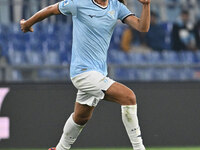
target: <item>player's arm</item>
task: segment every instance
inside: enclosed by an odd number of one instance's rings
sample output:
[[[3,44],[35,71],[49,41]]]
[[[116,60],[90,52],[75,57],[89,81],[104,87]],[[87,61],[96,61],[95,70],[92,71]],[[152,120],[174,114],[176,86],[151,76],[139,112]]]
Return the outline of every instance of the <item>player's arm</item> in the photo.
[[[139,1],[143,4],[143,8],[142,13],[140,18],[138,18],[135,16],[131,15],[125,18],[124,21],[124,22],[137,30],[141,32],[148,32],[148,31],[150,27],[150,0],[137,0]]]
[[[27,20],[22,19],[20,22],[21,29],[24,33],[29,32],[33,32],[33,28],[32,27],[35,23],[39,22],[52,15],[56,15],[60,14],[60,12],[58,8],[58,3],[51,5],[47,7],[46,7],[38,12],[30,18]]]

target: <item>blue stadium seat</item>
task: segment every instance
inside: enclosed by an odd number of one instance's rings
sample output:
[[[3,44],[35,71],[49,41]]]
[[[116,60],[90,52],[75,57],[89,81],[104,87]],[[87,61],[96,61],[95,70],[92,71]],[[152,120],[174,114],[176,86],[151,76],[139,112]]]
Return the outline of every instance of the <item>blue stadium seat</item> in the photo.
[[[162,68],[158,69],[155,69],[153,76],[154,74],[154,80],[163,81],[168,81],[172,80],[177,81],[181,79],[181,70],[176,68]]]
[[[9,48],[8,51],[8,59],[10,60],[8,60],[11,65],[21,65],[26,64],[26,57],[23,51],[17,50],[12,49],[14,48]]]
[[[26,49],[28,45],[27,44],[29,43],[24,43],[24,42],[20,40],[16,40],[14,41],[10,41],[8,44],[10,48],[11,46],[14,50],[19,51],[23,51],[23,53]]]
[[[12,73],[12,80],[15,81],[23,81],[23,77],[21,72],[17,70],[13,70]]]
[[[116,64],[127,64],[128,62],[128,56],[125,52],[121,51],[110,50],[109,53],[108,58],[108,62]]]
[[[10,24],[8,27],[8,32],[11,33],[16,34],[17,33],[21,33],[20,24],[16,23],[12,23],[14,24]]]
[[[43,32],[32,32],[34,33],[29,33],[29,41],[27,42],[31,42],[35,43],[33,42],[38,43],[44,43],[42,42],[46,41],[47,37],[48,38],[46,34],[43,34]]]
[[[128,56],[128,63],[133,64],[143,64],[147,63],[145,57],[146,56],[142,53],[137,53],[131,52],[133,53],[130,53],[126,56]]]
[[[39,38],[41,41],[45,41],[51,39],[49,40],[53,40],[57,39],[56,32],[57,29],[55,24],[53,24],[41,23],[41,24],[35,27],[35,32],[31,35],[35,37],[35,38]]]
[[[28,43],[27,48],[29,50],[37,51],[42,53],[43,49],[43,43],[39,41],[34,40],[33,42],[32,40]]]
[[[8,30],[6,25],[4,25],[0,24],[0,42],[3,41],[7,41],[8,40],[7,33],[8,35],[8,31],[6,30]]]
[[[32,50],[28,50],[26,51],[26,55],[27,63],[30,65],[42,65],[43,63],[43,56],[41,52]]]
[[[23,35],[20,33],[12,33],[10,32],[8,33],[9,41],[22,41],[23,39]]]
[[[7,38],[9,41],[16,42],[22,42],[22,44],[29,41],[30,39],[30,33],[28,33],[24,34],[21,30],[19,26],[19,24],[11,24],[8,29]]]
[[[196,52],[195,55],[195,59],[196,63],[200,63],[200,50]]]
[[[22,39],[25,43],[26,42],[30,40],[30,35],[33,33],[28,33],[24,34],[20,29],[19,26],[14,24],[13,26],[12,24],[8,31],[7,35],[9,40],[11,41],[15,41],[19,40],[22,41]]]
[[[189,68],[184,69],[172,68],[164,68],[166,69],[162,69],[162,73],[164,78],[160,78],[161,80],[165,80],[167,81],[172,80],[174,81],[191,80],[193,76],[193,72],[192,69],[187,69]]]
[[[45,69],[43,70],[38,72],[38,77],[44,79],[49,80],[53,79],[51,80],[63,80],[63,79],[65,80],[70,78],[69,75],[69,71],[67,69],[59,70]]]
[[[38,33],[37,32],[39,33],[42,32],[42,23],[38,23],[33,26],[34,32],[34,33]]]
[[[178,54],[176,52],[172,51],[165,51],[163,52],[162,53],[162,62],[165,64],[176,64],[180,63]]]
[[[195,63],[195,57],[193,52],[192,52],[186,51],[188,52],[180,52],[179,54],[181,63],[186,64],[191,64]]]
[[[161,62],[161,53],[154,51],[152,52],[146,53],[144,54],[145,60],[147,63],[152,64],[157,64]]]
[[[8,31],[8,26],[4,24],[0,24],[0,34],[7,33],[8,32],[7,29]]]
[[[126,30],[124,29],[128,27],[127,26],[123,24],[119,23],[121,24],[117,24],[114,30],[113,35],[111,39],[110,48],[113,49],[120,49],[121,38],[124,30]]]
[[[184,69],[180,69],[179,80],[186,81],[188,80],[192,80],[194,77],[194,70],[190,68],[186,68]]]
[[[154,76],[153,77],[154,70],[152,69],[147,69],[143,68],[145,69],[138,69],[136,70],[136,74],[137,78],[136,79],[140,81],[149,81],[153,80]]]
[[[171,80],[178,81],[190,80],[194,78],[194,73],[193,69],[185,68],[186,69],[168,68],[148,68],[140,69],[122,68],[116,68],[115,71],[115,79],[120,80],[130,80],[147,81],[169,81]]]
[[[165,69],[165,71],[168,75],[170,80],[175,80],[176,81],[180,80],[180,78],[181,70],[179,69],[173,68],[175,69],[170,68],[166,68],[168,69]]]
[[[9,41],[21,41],[19,42],[24,41],[21,43],[25,42],[24,43],[29,41],[30,39],[30,34],[32,33],[28,33],[24,34],[21,30],[19,24],[11,24],[8,29],[7,38],[8,36]]]
[[[3,42],[3,41],[7,41],[8,40],[6,35],[2,33],[0,33],[0,42],[4,43]]]
[[[60,58],[61,64],[70,64],[71,60],[71,52],[69,51],[62,51],[64,52],[60,52]]]
[[[50,69],[44,69],[40,71],[38,71],[38,77],[45,80],[46,79],[55,79],[53,80],[59,79],[59,76],[58,71]]]
[[[72,46],[72,26],[68,24],[61,24],[63,25],[59,25],[59,29],[57,33],[56,34],[58,43],[59,41],[60,51],[67,50],[71,50]]]
[[[72,25],[68,24],[59,24],[58,27],[59,25],[58,30],[59,31],[56,31],[57,36],[58,34],[59,41],[61,41],[65,39],[65,38],[70,39],[68,38],[72,38]]]
[[[42,49],[43,51],[43,43],[35,41],[33,41],[31,40],[28,44],[27,48],[26,49],[26,53],[27,63],[31,65],[40,65],[44,63],[43,53]]]
[[[8,27],[6,25],[0,24],[0,48],[2,51],[2,55],[7,57],[8,55],[8,38],[9,40],[8,35]]]
[[[59,72],[59,78],[66,79],[70,79],[70,74],[69,70],[65,69],[64,69],[60,71]]]
[[[57,24],[51,23],[41,23],[41,29],[43,33],[48,34],[54,34],[59,30],[59,26]]]
[[[111,49],[108,50],[107,62],[112,64],[116,62],[116,58],[114,57],[115,55],[115,50]]]
[[[43,43],[43,51],[48,51],[46,50],[51,51],[57,51],[58,53],[59,49],[59,45],[60,47],[59,42],[60,41],[54,40],[49,39],[44,42]]]
[[[60,65],[61,64],[60,59],[59,53],[55,51],[47,51],[42,53],[44,53],[44,63],[50,65]]]
[[[59,42],[65,42],[65,45],[67,49],[71,49],[72,45],[72,27],[68,25],[63,25],[62,30],[58,31],[57,36],[58,34],[57,39]]]
[[[62,52],[70,52],[71,54],[72,48],[72,43],[67,42],[63,41],[60,41],[59,44],[59,51]]]
[[[126,68],[116,68],[115,70],[115,74],[114,78],[118,80],[122,80],[126,81],[131,80],[135,80],[136,78],[136,71],[134,69]]]
[[[4,42],[0,41],[0,49],[2,50],[1,53],[3,56],[7,56],[8,52],[8,42]]]
[[[154,69],[152,74],[153,76],[152,80],[155,81],[161,81],[161,80],[165,81],[169,80],[169,76],[166,70],[159,68],[155,68],[157,69]]]

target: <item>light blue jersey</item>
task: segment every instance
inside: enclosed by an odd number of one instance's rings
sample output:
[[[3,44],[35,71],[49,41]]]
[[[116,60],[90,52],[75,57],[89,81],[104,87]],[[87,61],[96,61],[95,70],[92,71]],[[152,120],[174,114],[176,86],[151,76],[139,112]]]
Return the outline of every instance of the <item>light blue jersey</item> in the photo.
[[[88,71],[97,71],[101,73],[106,76],[107,74],[107,53],[113,31],[118,19],[123,20],[128,16],[132,14],[125,5],[121,3],[117,0],[109,0],[108,6],[104,8],[99,5],[92,0],[65,0],[59,3],[59,9],[62,14],[67,15],[72,15],[73,23],[73,35],[72,56],[70,70],[70,74],[71,78],[81,73]]]

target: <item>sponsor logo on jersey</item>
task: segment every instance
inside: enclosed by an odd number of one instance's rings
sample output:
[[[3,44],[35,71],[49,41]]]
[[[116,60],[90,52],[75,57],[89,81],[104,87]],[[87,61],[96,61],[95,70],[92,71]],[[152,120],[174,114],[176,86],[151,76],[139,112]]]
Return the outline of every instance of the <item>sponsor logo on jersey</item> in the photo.
[[[87,15],[92,18],[96,16],[97,15]]]

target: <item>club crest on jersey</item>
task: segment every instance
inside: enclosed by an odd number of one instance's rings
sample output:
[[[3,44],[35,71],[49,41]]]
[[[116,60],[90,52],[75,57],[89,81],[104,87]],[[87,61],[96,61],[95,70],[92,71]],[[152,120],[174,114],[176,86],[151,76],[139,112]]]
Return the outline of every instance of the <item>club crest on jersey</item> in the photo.
[[[108,13],[114,20],[115,15],[115,11],[113,10],[111,11],[109,11]]]
[[[65,6],[69,4],[69,0],[64,0],[64,4],[63,2],[64,6]]]

